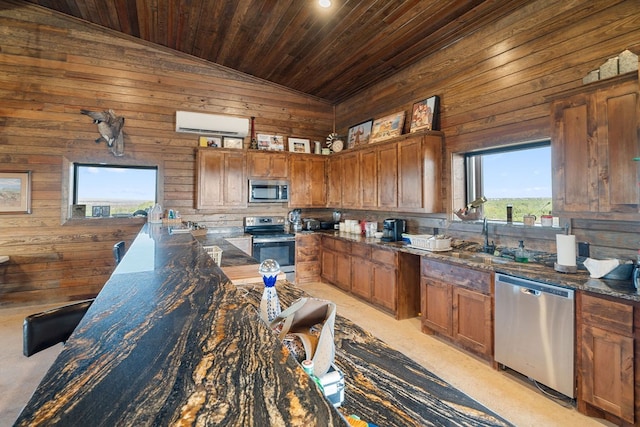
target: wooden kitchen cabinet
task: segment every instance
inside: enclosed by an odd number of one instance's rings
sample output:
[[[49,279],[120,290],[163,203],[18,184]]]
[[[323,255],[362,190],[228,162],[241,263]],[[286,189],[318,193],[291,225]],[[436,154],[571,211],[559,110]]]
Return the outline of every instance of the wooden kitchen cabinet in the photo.
[[[335,208],[342,208],[342,190],[344,186],[342,176],[343,170],[343,160],[342,156],[337,155],[333,155],[328,157],[327,166],[327,174],[329,178],[327,184],[327,206]]]
[[[320,281],[321,257],[321,235],[316,233],[308,234],[303,234],[297,233],[295,239],[295,280],[296,284],[301,284]]]
[[[640,156],[640,145],[638,137],[640,133],[640,113],[637,72],[592,83],[562,94],[552,102],[552,146],[553,184],[553,206],[555,215],[575,217],[577,212],[583,218],[636,219],[640,210],[640,188],[637,184],[640,180],[639,165],[631,159]]]
[[[360,171],[361,207],[365,209],[374,209],[378,207],[378,182],[377,178],[378,158],[378,150],[375,148],[360,151],[360,157],[359,161]]]
[[[362,206],[361,195],[360,160],[359,151],[352,151],[341,155],[342,159],[342,179],[341,183],[342,187],[342,195],[341,206],[344,208],[359,208]],[[332,181],[335,178],[331,177]]]
[[[459,266],[422,257],[421,262],[421,295],[422,331],[429,334],[437,334],[487,360],[492,360],[493,354],[493,316],[492,312],[493,290],[493,273]]]
[[[217,209],[221,207],[234,208],[243,208],[247,206],[247,194],[248,190],[246,182],[245,161],[244,151],[235,150],[214,149],[198,149],[196,155],[197,182],[196,187],[196,209]]]
[[[322,236],[322,252],[321,275],[323,279],[345,291],[351,292],[351,243],[343,241],[330,236]]]
[[[442,211],[442,204],[440,194],[440,185],[442,154],[442,139],[440,135],[428,135],[408,137],[398,143],[398,202],[398,208],[403,211],[438,212]]]
[[[247,152],[247,165],[249,178],[258,179],[287,179],[289,171],[288,164],[288,154],[284,153],[269,151],[252,150]]]
[[[397,144],[381,145],[376,148],[377,162],[377,207],[381,209],[386,209],[397,208],[398,204],[398,153]]]
[[[420,308],[419,303],[420,288],[419,283],[419,257],[412,254],[400,253],[393,250],[362,242],[349,242],[341,239],[328,236],[324,236],[322,240],[322,278],[329,282],[367,302],[371,303],[379,308],[392,314],[398,319],[403,319],[417,316]]]
[[[620,425],[634,425],[638,417],[638,386],[635,381],[637,368],[635,363],[636,347],[634,317],[634,305],[582,292],[578,292],[578,299],[578,371],[578,410],[588,415],[602,417]]]
[[[290,156],[289,163],[289,176],[290,182],[289,186],[290,194],[289,206],[295,208],[303,208],[326,207],[327,191],[326,157],[312,154],[296,154]]]

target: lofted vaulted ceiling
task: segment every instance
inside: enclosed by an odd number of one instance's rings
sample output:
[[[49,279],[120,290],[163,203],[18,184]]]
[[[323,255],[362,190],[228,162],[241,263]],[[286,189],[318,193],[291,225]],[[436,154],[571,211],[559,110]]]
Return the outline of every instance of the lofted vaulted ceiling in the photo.
[[[447,46],[502,17],[528,1],[520,0],[333,0],[330,9],[321,9],[314,0],[27,0],[32,3],[158,44],[336,103],[346,99],[381,80]]]

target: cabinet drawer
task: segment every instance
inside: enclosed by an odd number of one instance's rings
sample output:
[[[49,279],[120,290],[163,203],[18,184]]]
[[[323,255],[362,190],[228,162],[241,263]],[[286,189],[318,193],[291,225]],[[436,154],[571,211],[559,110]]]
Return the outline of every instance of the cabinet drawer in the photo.
[[[476,290],[487,295],[491,295],[491,277],[492,273],[472,269],[467,267],[459,266],[422,257],[421,260],[421,276],[437,279],[450,284]]]
[[[373,249],[371,255],[371,259],[375,262],[392,265],[394,268],[396,265],[397,253],[394,251],[382,249]]]
[[[371,246],[366,244],[352,244],[351,247],[351,254],[354,256],[361,258],[370,259],[371,257]]]
[[[583,322],[586,324],[628,336],[633,336],[633,306],[618,302],[611,301],[606,299],[592,296],[582,293],[582,314]]]
[[[351,243],[346,241],[340,240],[335,240],[334,245],[334,247],[336,251],[343,252],[349,254],[351,253]]]

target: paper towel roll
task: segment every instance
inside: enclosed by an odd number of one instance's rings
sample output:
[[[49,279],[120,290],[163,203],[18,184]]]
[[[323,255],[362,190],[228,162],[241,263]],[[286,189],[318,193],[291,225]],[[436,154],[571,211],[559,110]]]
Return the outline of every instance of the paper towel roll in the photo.
[[[557,264],[564,266],[576,266],[576,239],[574,235],[568,235],[556,234],[557,252]]]

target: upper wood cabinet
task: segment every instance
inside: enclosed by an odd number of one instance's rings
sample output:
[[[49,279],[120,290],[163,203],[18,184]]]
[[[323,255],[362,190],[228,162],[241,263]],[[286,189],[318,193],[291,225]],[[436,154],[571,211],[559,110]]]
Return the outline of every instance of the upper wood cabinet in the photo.
[[[326,207],[327,191],[326,156],[320,156],[312,154],[297,154],[291,156],[289,162],[290,197],[289,204],[290,207],[299,208]]]
[[[223,207],[247,207],[247,190],[245,164],[245,156],[243,151],[218,149],[198,149],[196,156],[197,176],[196,209],[214,209]]]
[[[436,133],[404,135],[392,141],[356,148],[343,153],[331,155],[329,162],[329,184],[328,207],[375,210],[397,209],[406,212],[442,212],[441,183],[442,136]]]
[[[555,214],[573,216],[578,212],[580,217],[618,219],[636,219],[640,208],[639,165],[632,158],[640,156],[640,112],[637,73],[631,73],[583,86],[579,89],[559,95],[552,103],[553,203]]]
[[[289,175],[288,160],[288,154],[286,153],[269,151],[259,151],[253,150],[247,152],[247,165],[249,178],[260,178],[287,179]]]

